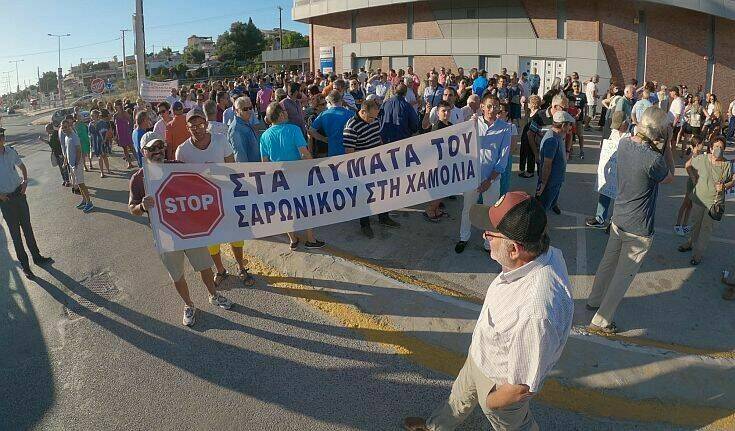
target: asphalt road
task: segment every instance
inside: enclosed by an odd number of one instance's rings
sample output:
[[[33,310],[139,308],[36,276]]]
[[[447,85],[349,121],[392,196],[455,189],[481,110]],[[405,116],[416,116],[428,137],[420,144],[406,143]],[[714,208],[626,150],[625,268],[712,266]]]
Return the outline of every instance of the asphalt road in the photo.
[[[127,172],[118,156],[111,161],[115,175],[105,180],[90,172],[88,182],[97,209],[88,215],[73,208],[78,199],[62,186],[57,169],[50,166],[48,147],[36,140],[42,126],[30,126],[28,117],[5,117],[7,140],[20,151],[32,179],[28,193],[34,227],[42,252],[57,260],[49,269],[35,269],[38,278],[34,283],[25,279],[17,266],[6,228],[0,229],[0,426],[4,430],[134,430],[204,429],[230,430],[397,430],[406,415],[426,415],[447,396],[453,379],[410,362],[385,346],[365,339],[295,296],[285,295],[262,277],[253,288],[242,288],[229,281],[227,295],[237,304],[228,312],[208,306],[203,284],[189,272],[187,276],[194,300],[201,308],[195,328],[181,326],[182,305],[156,255],[146,220],[127,214]],[[610,419],[591,418],[534,403],[533,410],[543,430],[671,430],[671,426],[617,422]],[[488,429],[488,425],[477,411],[461,430]]]

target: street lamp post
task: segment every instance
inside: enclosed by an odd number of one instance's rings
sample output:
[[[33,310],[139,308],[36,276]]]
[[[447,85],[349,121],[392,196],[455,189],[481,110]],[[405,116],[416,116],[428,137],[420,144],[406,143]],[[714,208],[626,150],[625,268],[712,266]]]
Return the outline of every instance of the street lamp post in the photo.
[[[64,104],[63,83],[63,71],[61,65],[61,38],[70,36],[69,32],[68,34],[53,34],[49,33],[48,36],[57,37],[58,45],[58,68],[57,72],[58,78],[58,92],[63,108]]]
[[[9,63],[15,63],[16,75],[16,81],[17,87],[16,91],[18,94],[20,90],[19,85],[19,80],[18,63],[25,61],[22,59],[20,60],[10,60]]]

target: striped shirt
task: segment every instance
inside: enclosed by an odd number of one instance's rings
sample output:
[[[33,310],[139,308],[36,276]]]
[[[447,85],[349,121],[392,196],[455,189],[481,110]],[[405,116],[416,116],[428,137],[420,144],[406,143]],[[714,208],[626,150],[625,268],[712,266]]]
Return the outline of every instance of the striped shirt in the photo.
[[[571,295],[571,285],[561,250],[551,247],[545,254],[519,268],[499,274],[490,285],[473,334],[469,355],[485,376],[498,384],[524,384],[529,386],[531,392],[538,392],[546,376],[556,363],[561,355],[571,329],[574,305]]]
[[[380,132],[380,123],[376,120],[370,123],[366,123],[358,114],[348,120],[343,131],[343,144],[345,148],[352,148],[356,151],[370,149],[378,146],[382,144]]]

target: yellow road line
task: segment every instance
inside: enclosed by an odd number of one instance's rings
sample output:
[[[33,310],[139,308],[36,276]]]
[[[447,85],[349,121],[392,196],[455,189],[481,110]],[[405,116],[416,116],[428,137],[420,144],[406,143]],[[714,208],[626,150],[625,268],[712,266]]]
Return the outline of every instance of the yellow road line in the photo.
[[[386,319],[363,312],[355,305],[339,302],[330,294],[299,282],[294,278],[285,276],[276,269],[251,256],[247,256],[251,272],[263,278],[271,288],[283,294],[298,298],[361,334],[366,340],[387,346],[413,363],[450,376],[456,376],[466,360],[465,356],[407,335],[396,328]],[[600,417],[609,417],[618,420],[645,422],[670,423],[679,426],[709,427],[713,430],[735,430],[735,412],[711,407],[664,403],[658,400],[634,400],[608,394],[603,391],[564,385],[558,379],[548,378],[537,398],[540,402],[557,408]]]
[[[325,248],[333,255],[364,266],[403,283],[411,284],[448,296],[454,297],[478,304],[483,304],[483,299],[420,279],[382,266],[366,259],[349,253],[331,246]],[[710,349],[665,342],[636,336],[629,336],[618,334],[611,334],[595,333],[591,336],[599,336],[644,347],[658,348],[684,354],[699,355],[722,359],[735,359],[735,351],[718,349]]]

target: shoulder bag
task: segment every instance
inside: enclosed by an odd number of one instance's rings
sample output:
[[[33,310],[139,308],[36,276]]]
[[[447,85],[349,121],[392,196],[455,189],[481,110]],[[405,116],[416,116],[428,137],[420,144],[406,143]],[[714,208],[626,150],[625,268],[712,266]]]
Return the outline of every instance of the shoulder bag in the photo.
[[[725,211],[724,206],[724,199],[721,199],[721,193],[725,193],[723,192],[717,192],[716,196],[715,201],[709,209],[708,214],[713,220],[717,221],[721,221]],[[714,170],[711,162],[707,159],[708,167],[710,172],[710,176],[714,179]],[[714,184],[721,183],[724,179],[727,173],[721,173],[719,180]],[[730,161],[724,165],[726,169],[731,170]]]

